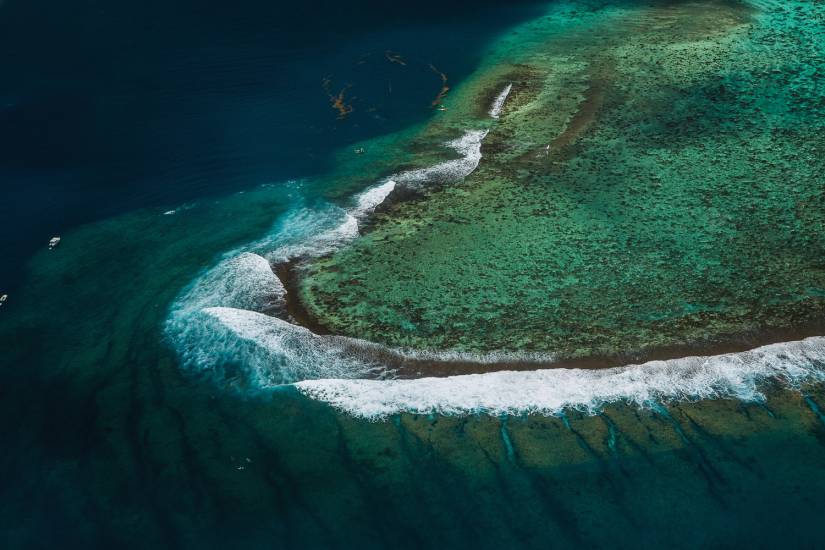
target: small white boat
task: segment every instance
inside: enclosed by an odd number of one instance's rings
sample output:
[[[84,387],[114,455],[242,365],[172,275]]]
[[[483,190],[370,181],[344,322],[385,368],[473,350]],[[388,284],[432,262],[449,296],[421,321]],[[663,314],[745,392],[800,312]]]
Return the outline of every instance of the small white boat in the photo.
[[[61,238],[56,236],[56,237],[51,238],[49,242],[49,249],[53,249],[60,243],[61,239]]]
[[[1,306],[7,301],[8,297],[7,293],[2,295],[0,295],[0,306]]]

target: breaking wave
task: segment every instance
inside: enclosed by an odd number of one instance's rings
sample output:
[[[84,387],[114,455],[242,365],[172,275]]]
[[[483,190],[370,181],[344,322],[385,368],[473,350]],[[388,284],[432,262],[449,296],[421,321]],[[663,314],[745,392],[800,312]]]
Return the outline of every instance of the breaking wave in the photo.
[[[221,360],[235,356],[237,343],[232,341],[221,331],[210,331],[212,327],[202,313],[212,308],[220,306],[262,315],[257,312],[283,308],[286,291],[281,281],[273,272],[268,261],[259,255],[245,252],[223,260],[199,277],[174,303],[165,326],[166,335],[177,351],[185,365],[217,368]]]
[[[283,218],[275,231],[256,245],[255,249],[259,251],[272,263],[284,263],[296,258],[314,258],[331,253],[345,245],[357,237],[359,233],[359,222],[372,213],[375,208],[383,202],[396,187],[396,182],[390,179],[366,190],[355,197],[355,206],[348,209],[333,205],[327,205],[316,208],[298,208]]]
[[[210,307],[221,306],[261,311],[282,303],[286,293],[283,284],[273,272],[268,261],[259,255],[247,252],[243,252],[235,256],[224,259],[198,279],[176,302],[172,311],[173,316]]]
[[[221,375],[223,366],[229,363],[240,365],[249,377],[261,388],[319,378],[387,378],[414,372],[426,367],[466,364],[498,365],[533,364],[546,364],[554,360],[554,355],[543,353],[498,352],[480,353],[397,349],[360,339],[333,335],[318,335],[303,327],[250,308],[211,305],[208,301],[206,307],[197,307],[205,301],[198,296],[191,301],[192,306],[177,309],[170,318],[167,328],[175,336],[181,356],[188,365],[203,371],[209,370]],[[271,306],[272,302],[265,295],[258,304],[259,311],[265,303]],[[199,283],[191,292],[196,294],[201,287]],[[243,273],[237,270],[238,279],[244,279]],[[241,267],[242,262],[232,262],[232,266]]]
[[[499,118],[504,105],[507,98],[512,88],[512,84],[508,84],[498,96],[494,100],[489,111],[489,116],[495,119]]]
[[[450,160],[425,168],[401,172],[370,188],[355,197],[355,206],[348,209],[332,205],[319,208],[302,208],[291,213],[282,220],[277,231],[259,243],[256,249],[267,251],[261,253],[273,263],[283,263],[296,258],[314,258],[331,253],[355,239],[359,233],[359,224],[399,186],[411,189],[420,189],[428,185],[460,181],[474,171],[480,162],[482,141],[487,134],[487,130],[469,130],[461,137],[446,143],[447,147],[459,153],[459,158]]]
[[[758,386],[770,380],[778,381],[791,388],[809,382],[825,381],[825,337],[813,337],[804,340],[763,346],[750,351],[706,357],[689,357],[602,370],[551,369],[522,372],[505,371],[482,374],[408,380],[325,380],[305,381],[295,384],[300,392],[312,398],[327,402],[338,409],[359,417],[376,419],[403,412],[455,415],[485,413],[493,415],[534,413],[557,416],[569,408],[595,414],[605,404],[624,402],[644,406],[670,400],[695,400],[707,398],[735,398],[746,401],[759,401],[765,398]]]
[[[356,379],[360,378],[383,379],[394,377],[405,369],[413,369],[422,365],[436,363],[442,365],[451,363],[512,364],[528,360],[547,362],[553,360],[551,355],[494,352],[485,354],[396,349],[360,339],[334,335],[318,335],[305,328],[275,317],[250,310],[227,307],[209,307],[198,311],[187,319],[199,342],[197,360],[199,365],[218,368],[227,363],[236,363],[243,366],[250,378],[261,388],[321,378]]]
[[[460,138],[447,142],[446,146],[458,152],[461,156],[456,159],[445,161],[430,167],[403,172],[392,177],[395,181],[406,186],[416,188],[435,183],[441,183],[463,179],[475,170],[481,159],[481,145],[488,132],[487,130],[469,130]]]
[[[351,378],[356,377],[375,376],[385,368],[379,362],[370,362],[367,356],[360,356],[357,341],[344,337],[328,337],[316,335],[307,329],[277,318],[248,310],[224,307],[213,307],[200,310],[191,320],[197,328],[199,345],[198,365],[221,369],[226,364],[238,365],[258,388],[263,388],[321,377]]]

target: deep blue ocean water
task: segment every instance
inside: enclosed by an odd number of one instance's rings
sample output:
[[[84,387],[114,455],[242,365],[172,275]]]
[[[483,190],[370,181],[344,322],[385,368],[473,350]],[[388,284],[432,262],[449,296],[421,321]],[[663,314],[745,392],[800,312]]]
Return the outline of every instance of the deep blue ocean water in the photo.
[[[10,292],[21,282],[23,261],[52,237],[83,223],[142,207],[169,205],[298,177],[310,177],[328,170],[331,151],[346,144],[402,128],[432,115],[431,102],[442,86],[430,63],[447,75],[452,86],[473,69],[485,44],[506,27],[536,11],[538,2],[439,2],[433,1],[392,3],[367,0],[348,2],[181,1],[56,3],[43,0],[9,0],[0,6],[0,175],[0,251],[0,291]],[[349,84],[345,97],[354,111],[341,121],[322,83],[326,77],[330,93],[337,94]],[[387,52],[400,55],[406,66],[389,60]]]

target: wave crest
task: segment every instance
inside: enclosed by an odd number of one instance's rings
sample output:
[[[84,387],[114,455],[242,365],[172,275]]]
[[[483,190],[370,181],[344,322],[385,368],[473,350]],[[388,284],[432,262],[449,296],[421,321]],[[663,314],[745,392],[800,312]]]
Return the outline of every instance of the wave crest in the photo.
[[[494,100],[489,111],[489,116],[494,119],[498,119],[499,118],[506,100],[512,88],[512,84],[510,82],[503,90]]]
[[[750,351],[706,357],[688,357],[601,370],[553,369],[523,372],[501,371],[493,373],[409,380],[320,380],[299,382],[296,386],[306,396],[327,402],[338,409],[362,418],[377,419],[403,412],[425,414],[432,413],[454,415],[485,413],[493,415],[534,413],[559,416],[566,408],[594,413],[608,403],[627,402],[645,406],[662,401],[728,397],[748,401],[764,400],[758,384],[774,379],[791,388],[807,382],[825,381],[825,337],[813,337],[804,340],[763,346]]]
[[[461,137],[446,143],[446,146],[461,154],[460,158],[446,161],[426,168],[402,172],[393,176],[393,180],[408,187],[419,188],[428,184],[451,182],[461,180],[473,172],[477,167],[482,157],[481,152],[481,145],[488,132],[487,130],[469,130]]]

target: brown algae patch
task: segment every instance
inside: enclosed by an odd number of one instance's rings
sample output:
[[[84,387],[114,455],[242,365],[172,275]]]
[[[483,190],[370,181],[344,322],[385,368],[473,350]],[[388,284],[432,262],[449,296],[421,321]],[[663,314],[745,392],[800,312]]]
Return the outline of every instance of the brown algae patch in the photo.
[[[368,232],[351,246],[305,267],[299,293],[307,311],[331,331],[397,346],[434,349],[551,351],[565,357],[612,356],[646,357],[661,350],[709,349],[760,342],[760,335],[809,333],[821,327],[825,305],[825,197],[821,177],[825,170],[821,101],[808,81],[823,70],[822,59],[798,49],[816,33],[815,17],[782,18],[784,26],[765,23],[785,12],[759,14],[732,2],[679,3],[567,13],[536,22],[499,47],[501,61],[483,70],[451,95],[451,111],[420,133],[427,143],[475,124],[490,125],[478,169],[461,184],[431,189],[415,200],[393,203],[375,217]],[[490,100],[509,82],[513,88],[498,122],[482,121]],[[779,59],[814,66],[809,72]]]
[[[346,95],[352,86],[350,83],[346,85],[337,93],[332,93],[331,82],[330,78],[324,78],[322,81],[322,86],[329,98],[331,107],[338,113],[338,119],[343,119],[353,112],[354,108],[351,104],[351,100],[347,101]]]
[[[441,83],[441,87],[438,94],[432,102],[431,105],[434,108],[441,106],[442,103],[449,92],[450,88],[447,83],[448,83],[448,78],[446,74],[437,69],[434,65],[430,64],[429,66],[432,71],[440,77]]]

